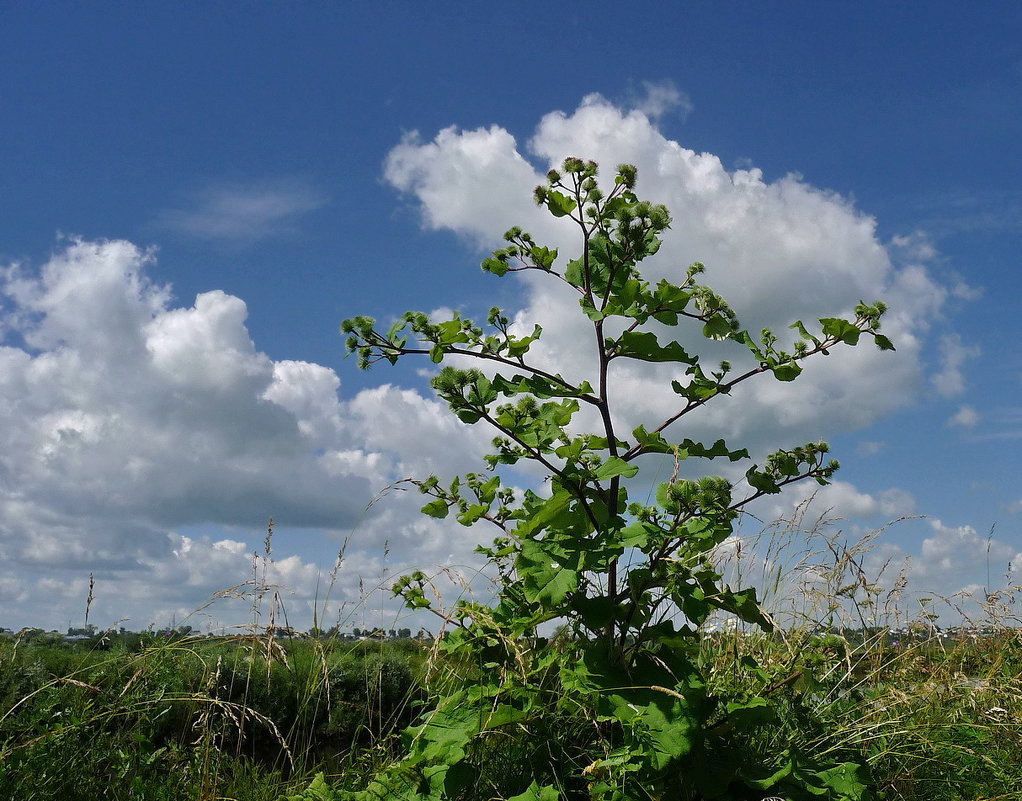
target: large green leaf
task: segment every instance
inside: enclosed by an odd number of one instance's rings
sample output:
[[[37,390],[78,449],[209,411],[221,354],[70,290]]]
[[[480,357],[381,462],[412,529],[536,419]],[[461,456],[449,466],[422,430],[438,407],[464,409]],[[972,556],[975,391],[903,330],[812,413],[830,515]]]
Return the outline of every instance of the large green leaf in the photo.
[[[585,276],[584,263],[581,257],[568,262],[564,273],[564,277],[567,282],[575,287],[582,288],[585,282]]]
[[[550,190],[546,195],[548,207],[552,215],[556,217],[562,217],[568,215],[577,208],[577,202],[573,199],[559,192]]]
[[[730,450],[723,439],[716,440],[711,447],[688,439],[684,439],[681,444],[681,448],[690,456],[704,458],[710,458],[727,457],[731,462],[749,458],[747,449]]]
[[[823,332],[829,337],[833,337],[849,345],[856,345],[862,332],[857,326],[846,320],[838,318],[821,318],[820,321]]]
[[[619,476],[632,477],[638,473],[638,466],[625,461],[617,457],[611,457],[596,469],[594,476],[598,480],[603,480]]]
[[[531,509],[528,517],[520,522],[515,532],[517,536],[523,540],[534,536],[545,529],[550,523],[556,519],[567,509],[573,498],[570,492],[564,489],[557,489],[549,499],[542,500],[541,504]]]
[[[434,518],[441,519],[446,518],[449,511],[449,507],[447,502],[441,499],[434,499],[423,506],[420,511],[425,514]]]
[[[471,504],[466,507],[464,511],[459,513],[456,517],[457,521],[463,525],[468,526],[472,525],[485,515],[489,511],[488,506],[477,504]]]
[[[773,366],[771,369],[775,378],[781,381],[788,382],[795,380],[802,373],[802,369],[796,362],[792,361]]]
[[[520,357],[527,353],[532,343],[541,337],[542,331],[541,326],[535,325],[532,334],[528,336],[519,338],[510,337],[507,346],[507,355],[514,358]]]
[[[703,327],[702,332],[704,337],[715,340],[721,340],[729,338],[735,331],[734,325],[729,319],[719,314],[715,314],[708,319]]]
[[[694,359],[678,342],[672,341],[665,344],[660,342],[654,333],[647,332],[629,331],[622,334],[614,344],[614,355],[627,357],[650,362],[676,362],[688,364],[693,363]]]
[[[874,340],[878,348],[885,351],[896,351],[895,347],[889,338],[881,334],[874,334]]]
[[[586,597],[579,593],[572,601],[571,607],[580,617],[584,625],[594,632],[602,629],[615,619],[620,607],[614,600],[606,596]]]
[[[340,797],[326,781],[324,774],[321,772],[316,774],[311,783],[300,794],[287,796],[286,801],[339,801]]]
[[[678,677],[660,660],[648,655],[639,655],[627,666],[611,660],[600,644],[593,644],[584,650],[578,678],[599,692],[597,710],[603,718],[616,720],[623,726],[623,736],[630,740],[633,749],[645,752],[644,759],[654,771],[663,770],[675,759],[688,753],[697,739],[698,719],[684,692],[679,692]],[[676,667],[688,670],[684,662],[677,662]],[[692,693],[699,694],[694,688],[688,688]]]
[[[777,717],[776,711],[767,699],[759,696],[754,696],[748,700],[728,702],[726,706],[728,720],[736,730],[751,732],[757,726],[774,722]]]
[[[553,554],[551,544],[531,539],[524,542],[516,564],[517,572],[521,578],[525,596],[528,601],[541,604],[546,608],[560,606],[568,595],[578,588],[581,569],[581,552],[571,553],[559,548],[560,553]]]
[[[520,794],[509,798],[508,801],[557,801],[561,798],[558,791],[555,787],[547,785],[541,787],[534,780],[527,790]]]
[[[644,548],[648,542],[651,534],[659,533],[659,529],[655,526],[649,523],[639,522],[635,522],[619,530],[619,534],[621,545],[626,548]]]
[[[531,248],[530,255],[535,265],[543,269],[547,270],[551,269],[559,252],[555,249],[539,246]]]
[[[819,770],[811,775],[809,789],[813,789],[813,783],[821,788],[826,788],[827,797],[836,801],[859,801],[870,797],[870,782],[868,769],[862,765],[850,762],[845,762],[823,770]]]
[[[496,391],[508,397],[524,393],[532,394],[539,399],[546,399],[556,397],[573,397],[587,394],[592,392],[592,388],[587,382],[576,387],[567,382],[555,381],[536,375],[525,376],[515,375],[509,378],[499,375],[492,377],[491,387]]]
[[[641,425],[633,430],[632,434],[636,441],[645,453],[672,453],[672,447],[659,432],[650,433],[646,430],[645,426]]]

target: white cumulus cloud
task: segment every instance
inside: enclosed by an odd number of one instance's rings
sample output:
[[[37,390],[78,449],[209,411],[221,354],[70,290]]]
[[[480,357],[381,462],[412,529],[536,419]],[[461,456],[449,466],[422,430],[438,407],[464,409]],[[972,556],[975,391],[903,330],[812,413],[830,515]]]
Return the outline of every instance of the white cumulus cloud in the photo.
[[[428,141],[416,133],[393,149],[384,166],[387,180],[418,203],[427,227],[453,230],[484,246],[498,246],[500,234],[514,223],[533,233],[539,243],[558,247],[564,259],[579,249],[575,231],[532,205],[531,192],[548,168],[570,154],[595,159],[607,175],[621,161],[638,165],[638,195],[666,204],[675,219],[659,254],[644,265],[646,278],[680,280],[687,265],[698,260],[708,265],[704,280],[731,302],[749,331],[770,327],[784,337],[791,320],[850,314],[857,301],[885,300],[891,308],[884,328],[899,349],[896,354],[880,353],[867,342],[855,349],[837,348],[830,359],[817,359],[793,385],[767,379],[741,387],[688,420],[687,435],[731,436],[755,448],[815,439],[825,433],[865,426],[912,399],[921,384],[921,347],[948,294],[919,261],[897,268],[876,235],[875,221],[840,196],[814,187],[794,175],[767,182],[757,169],[727,171],[715,155],[695,152],[665,137],[643,109],[621,109],[598,95],[590,95],[573,113],[553,112],[543,117],[525,148],[500,126],[464,131],[448,127]],[[587,336],[574,294],[541,277],[529,276],[523,282],[525,294],[517,319],[522,326],[537,320],[545,330],[533,353],[537,359],[572,376],[584,374],[593,364]],[[671,369],[647,364],[616,365],[612,381],[624,431],[640,422],[661,421],[675,409],[676,396],[664,390],[675,376]],[[686,339],[684,344],[713,358],[741,359],[734,350]],[[925,250],[916,246],[913,256],[926,256]]]
[[[73,240],[38,269],[12,264],[0,276],[0,297],[9,312],[0,357],[0,601],[34,620],[66,601],[64,589],[48,600],[41,595],[53,579],[74,594],[80,578],[94,571],[105,586],[107,603],[141,617],[154,601],[144,589],[196,606],[220,584],[244,581],[251,547],[241,551],[230,544],[240,536],[261,543],[261,529],[271,515],[283,527],[343,532],[358,528],[362,557],[380,551],[385,538],[403,539],[402,561],[449,559],[471,549],[460,533],[446,540],[440,530],[422,529],[417,537],[404,537],[403,529],[417,519],[417,503],[399,503],[388,509],[387,520],[366,505],[390,482],[408,475],[461,470],[482,444],[475,434],[418,393],[382,388],[341,400],[337,374],[324,366],[298,361],[273,361],[254,346],[247,329],[244,301],[218,290],[198,294],[191,305],[174,305],[169,288],[152,283],[146,275],[154,256],[127,242]],[[286,557],[274,568],[306,586],[320,566]],[[184,536],[180,528],[219,525],[220,536]],[[237,533],[224,540],[223,526]]]
[[[38,269],[13,264],[0,273],[0,496],[0,598],[6,610],[44,617],[85,596],[84,576],[94,571],[102,583],[106,614],[134,604],[135,614],[179,614],[225,583],[243,579],[270,514],[283,529],[357,533],[344,568],[381,582],[405,565],[432,562],[456,576],[472,576],[471,545],[488,536],[416,514],[423,498],[405,483],[380,492],[402,478],[476,470],[491,432],[458,424],[442,405],[410,389],[385,384],[344,399],[334,371],[305,361],[269,359],[249,337],[244,300],[214,289],[183,305],[146,277],[153,255],[127,242],[70,242]],[[891,245],[911,260],[894,259],[877,237],[875,221],[847,199],[792,175],[768,182],[756,168],[728,171],[715,155],[690,150],[660,133],[654,117],[685,98],[662,86],[631,110],[590,95],[572,113],[547,113],[524,146],[499,125],[468,131],[450,127],[429,138],[413,133],[394,146],[384,165],[385,178],[420,208],[425,227],[454,231],[486,250],[512,225],[520,225],[569,258],[579,247],[575,232],[533,205],[530,194],[548,168],[570,154],[596,159],[607,175],[622,161],[639,166],[639,195],[667,205],[675,220],[660,252],[643,267],[646,278],[678,281],[693,260],[707,264],[706,282],[731,302],[747,329],[771,328],[785,338],[794,319],[850,315],[856,302],[883,299],[891,307],[883,326],[899,351],[881,354],[869,342],[811,361],[800,380],[787,385],[768,376],[741,386],[666,433],[713,441],[720,436],[755,453],[863,427],[913,400],[924,385],[924,352],[949,293],[926,269],[933,253],[919,237]],[[210,240],[244,242],[288,230],[326,200],[304,185],[222,188],[197,195],[190,207],[165,214],[163,223]],[[591,376],[594,354],[573,293],[530,274],[521,281],[514,325],[545,329],[529,356],[569,377]],[[677,371],[659,365],[617,363],[611,380],[619,430],[659,423],[678,408],[669,386]],[[915,509],[912,496],[896,488],[874,495],[837,482],[817,498],[835,516],[903,516]],[[315,584],[330,566],[283,549],[274,576],[302,587],[295,602],[309,609]],[[948,396],[957,393],[970,348],[948,333],[935,386]],[[941,528],[925,548],[923,578],[935,578],[945,543],[973,541]],[[684,345],[711,359],[741,363],[741,353],[678,330]],[[360,592],[348,580],[338,598],[352,601]]]

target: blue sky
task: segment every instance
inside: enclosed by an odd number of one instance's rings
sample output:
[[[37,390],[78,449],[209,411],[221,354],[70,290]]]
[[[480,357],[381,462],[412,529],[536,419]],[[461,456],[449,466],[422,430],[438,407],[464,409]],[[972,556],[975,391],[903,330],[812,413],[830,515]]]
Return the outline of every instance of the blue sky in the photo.
[[[398,477],[474,469],[485,435],[452,427],[412,366],[361,374],[343,357],[337,322],[360,312],[387,319],[409,308],[484,311],[493,301],[524,314],[559,316],[559,306],[530,284],[495,280],[476,269],[481,254],[512,223],[544,226],[528,203],[533,174],[571,154],[640,164],[639,187],[668,202],[677,219],[661,272],[702,259],[710,285],[737,291],[750,319],[836,314],[867,290],[888,301],[898,357],[835,355],[846,361],[807,381],[804,406],[768,386],[743,401],[763,408],[706,421],[764,448],[825,436],[845,467],[823,504],[851,539],[901,515],[922,515],[883,532],[868,559],[906,567],[920,593],[992,590],[1022,551],[1022,494],[1014,448],[1022,433],[1018,255],[1022,252],[1022,12],[1016,3],[698,4],[592,3],[566,11],[539,4],[389,4],[7,4],[0,12],[0,509],[0,625],[62,627],[83,617],[89,572],[98,582],[91,617],[102,626],[127,616],[130,628],[183,617],[227,584],[245,581],[268,515],[276,519],[274,576],[291,587],[288,611],[303,626],[342,541],[350,538],[333,599],[364,618],[359,589],[408,564],[471,565],[470,546],[488,532],[453,530],[416,517],[413,500],[394,493],[365,511],[374,494]],[[622,379],[622,403],[639,415],[649,375]],[[232,621],[237,611],[225,603],[197,618],[197,628]],[[790,510],[794,497],[758,509],[764,518]],[[586,143],[595,153],[560,152]]]

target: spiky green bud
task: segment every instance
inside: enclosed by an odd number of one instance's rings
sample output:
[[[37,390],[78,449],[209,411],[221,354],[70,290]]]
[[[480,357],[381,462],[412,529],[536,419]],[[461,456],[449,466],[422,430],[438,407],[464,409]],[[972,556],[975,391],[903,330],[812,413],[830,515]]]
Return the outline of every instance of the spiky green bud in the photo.
[[[637,176],[637,168],[633,165],[624,163],[617,166],[617,176],[614,182],[622,184],[629,190],[633,189],[635,185]]]

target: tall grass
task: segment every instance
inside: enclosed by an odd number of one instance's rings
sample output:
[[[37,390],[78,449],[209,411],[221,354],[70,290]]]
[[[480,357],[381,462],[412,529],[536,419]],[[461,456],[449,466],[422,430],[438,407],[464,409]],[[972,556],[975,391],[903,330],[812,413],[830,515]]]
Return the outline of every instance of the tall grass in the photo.
[[[113,799],[273,801],[299,791],[320,771],[337,790],[357,790],[397,755],[398,733],[415,719],[415,702],[457,680],[459,666],[443,660],[430,643],[306,638],[289,629],[282,590],[268,582],[272,528],[250,579],[218,595],[251,603],[251,624],[231,635],[219,637],[145,635],[132,639],[109,634],[84,647],[19,639],[0,640],[0,797],[29,801]],[[962,598],[910,598],[896,564],[869,568],[877,531],[850,542],[835,521],[812,515],[809,504],[751,537],[729,541],[717,555],[718,565],[740,585],[756,584],[777,627],[770,635],[717,619],[705,628],[700,659],[712,692],[727,701],[764,693],[776,701],[776,714],[750,733],[713,732],[731,738],[758,764],[781,764],[787,749],[868,764],[878,798],[893,801],[965,801],[1022,798],[1022,636],[1015,601],[1020,588],[1008,585],[969,609]],[[521,762],[540,752],[572,758],[571,744],[593,734],[594,721],[559,716],[543,736],[483,744],[475,758],[480,799],[512,784]],[[962,616],[964,625],[953,637],[936,625],[940,614]]]
[[[748,747],[768,756],[782,743],[832,758],[863,760],[871,769],[878,798],[902,801],[972,801],[976,799],[1022,799],[1022,631],[1015,602],[1022,587],[1010,585],[979,599],[908,596],[905,569],[887,562],[869,571],[871,551],[882,529],[849,542],[836,520],[811,515],[814,506],[807,500],[790,519],[775,522],[751,539],[728,542],[718,559],[724,568],[747,584],[753,574],[778,628],[772,634],[752,632],[719,619],[704,643],[703,658],[713,690],[726,697],[754,691],[774,696],[783,712],[751,738]],[[961,621],[949,631],[940,629],[937,620]]]
[[[250,603],[251,622],[231,635],[215,637],[164,632],[125,636],[110,632],[83,645],[19,637],[0,641],[0,797],[23,800],[170,799],[273,801],[306,785],[316,771],[326,771],[341,783],[363,782],[390,757],[396,733],[412,721],[412,702],[419,695],[428,644],[308,638],[288,625],[283,589],[270,583],[272,520],[262,554],[254,557],[251,578],[217,593],[211,603],[242,600]]]

